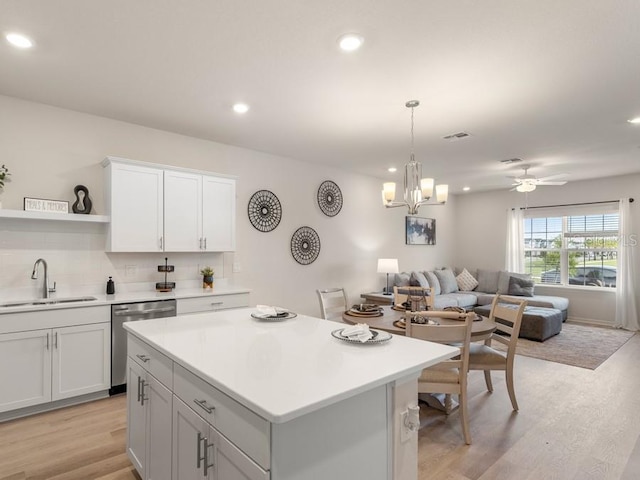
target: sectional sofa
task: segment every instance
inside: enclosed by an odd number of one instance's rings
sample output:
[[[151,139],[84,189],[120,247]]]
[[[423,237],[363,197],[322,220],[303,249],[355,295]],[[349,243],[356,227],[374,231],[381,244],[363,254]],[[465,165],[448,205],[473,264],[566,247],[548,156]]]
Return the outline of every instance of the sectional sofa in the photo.
[[[562,322],[566,320],[568,315],[569,300],[565,297],[541,295],[534,294],[535,284],[529,275],[497,270],[480,269],[470,272],[465,269],[457,272],[450,268],[444,268],[427,271],[403,272],[395,275],[394,284],[401,291],[403,286],[420,286],[434,289],[434,308],[440,310],[449,307],[460,307],[473,310],[486,315],[488,307],[497,293],[523,297],[527,301],[527,305],[520,336],[540,341],[544,340],[560,332],[562,327]]]

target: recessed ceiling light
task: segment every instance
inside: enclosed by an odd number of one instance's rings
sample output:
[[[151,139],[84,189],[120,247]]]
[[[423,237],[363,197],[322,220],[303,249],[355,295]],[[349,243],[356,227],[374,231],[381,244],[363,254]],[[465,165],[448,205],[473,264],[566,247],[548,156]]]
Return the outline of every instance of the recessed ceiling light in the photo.
[[[397,168],[395,167],[389,167],[388,170],[390,173],[395,173],[397,170]]]
[[[636,124],[640,124],[640,117],[637,117],[627,120],[628,123]]]
[[[6,40],[16,47],[25,49],[33,47],[33,42],[27,37],[23,35],[15,33],[10,33],[6,35]]]
[[[249,109],[249,107],[247,104],[241,103],[237,103],[233,105],[233,110],[237,113],[242,114],[246,113]]]
[[[346,52],[350,52],[358,50],[362,45],[364,41],[363,37],[357,34],[345,34],[339,38],[338,42],[341,49]]]
[[[470,187],[466,186],[464,188],[463,186],[463,191],[470,191]]]

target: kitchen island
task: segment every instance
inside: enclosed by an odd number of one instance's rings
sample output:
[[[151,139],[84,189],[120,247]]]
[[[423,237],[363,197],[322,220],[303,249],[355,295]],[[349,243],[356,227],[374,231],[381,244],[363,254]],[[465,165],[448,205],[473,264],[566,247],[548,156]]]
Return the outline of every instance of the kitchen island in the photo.
[[[457,348],[396,336],[381,344],[365,345],[353,344],[334,338],[330,333],[346,325],[303,315],[283,321],[256,320],[250,316],[254,308],[124,323],[129,335],[128,414],[127,452],[142,478],[178,478],[302,480],[320,479],[417,480],[417,432],[404,426],[411,418],[410,412],[417,404],[417,379],[422,369],[458,354]]]

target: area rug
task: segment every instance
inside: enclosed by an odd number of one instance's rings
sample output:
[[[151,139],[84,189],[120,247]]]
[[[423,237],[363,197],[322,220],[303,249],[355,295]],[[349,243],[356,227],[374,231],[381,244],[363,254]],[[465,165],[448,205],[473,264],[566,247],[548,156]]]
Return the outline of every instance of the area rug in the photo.
[[[630,339],[635,332],[617,329],[582,325],[571,323],[564,323],[562,330],[559,334],[542,342],[540,342],[519,338],[516,353],[521,355],[594,370]],[[493,342],[493,346],[502,345],[497,342]]]

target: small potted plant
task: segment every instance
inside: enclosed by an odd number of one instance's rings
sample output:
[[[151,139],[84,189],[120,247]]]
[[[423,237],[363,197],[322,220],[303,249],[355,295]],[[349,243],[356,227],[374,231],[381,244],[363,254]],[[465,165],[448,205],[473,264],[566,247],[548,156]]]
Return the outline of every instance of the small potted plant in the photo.
[[[5,181],[5,180],[10,174],[8,168],[3,164],[0,168],[0,193],[2,193],[4,187]],[[2,207],[1,200],[0,202],[0,208]]]
[[[214,271],[211,267],[207,266],[203,268],[202,268],[200,272],[203,276],[203,288],[213,288],[213,279]]]

